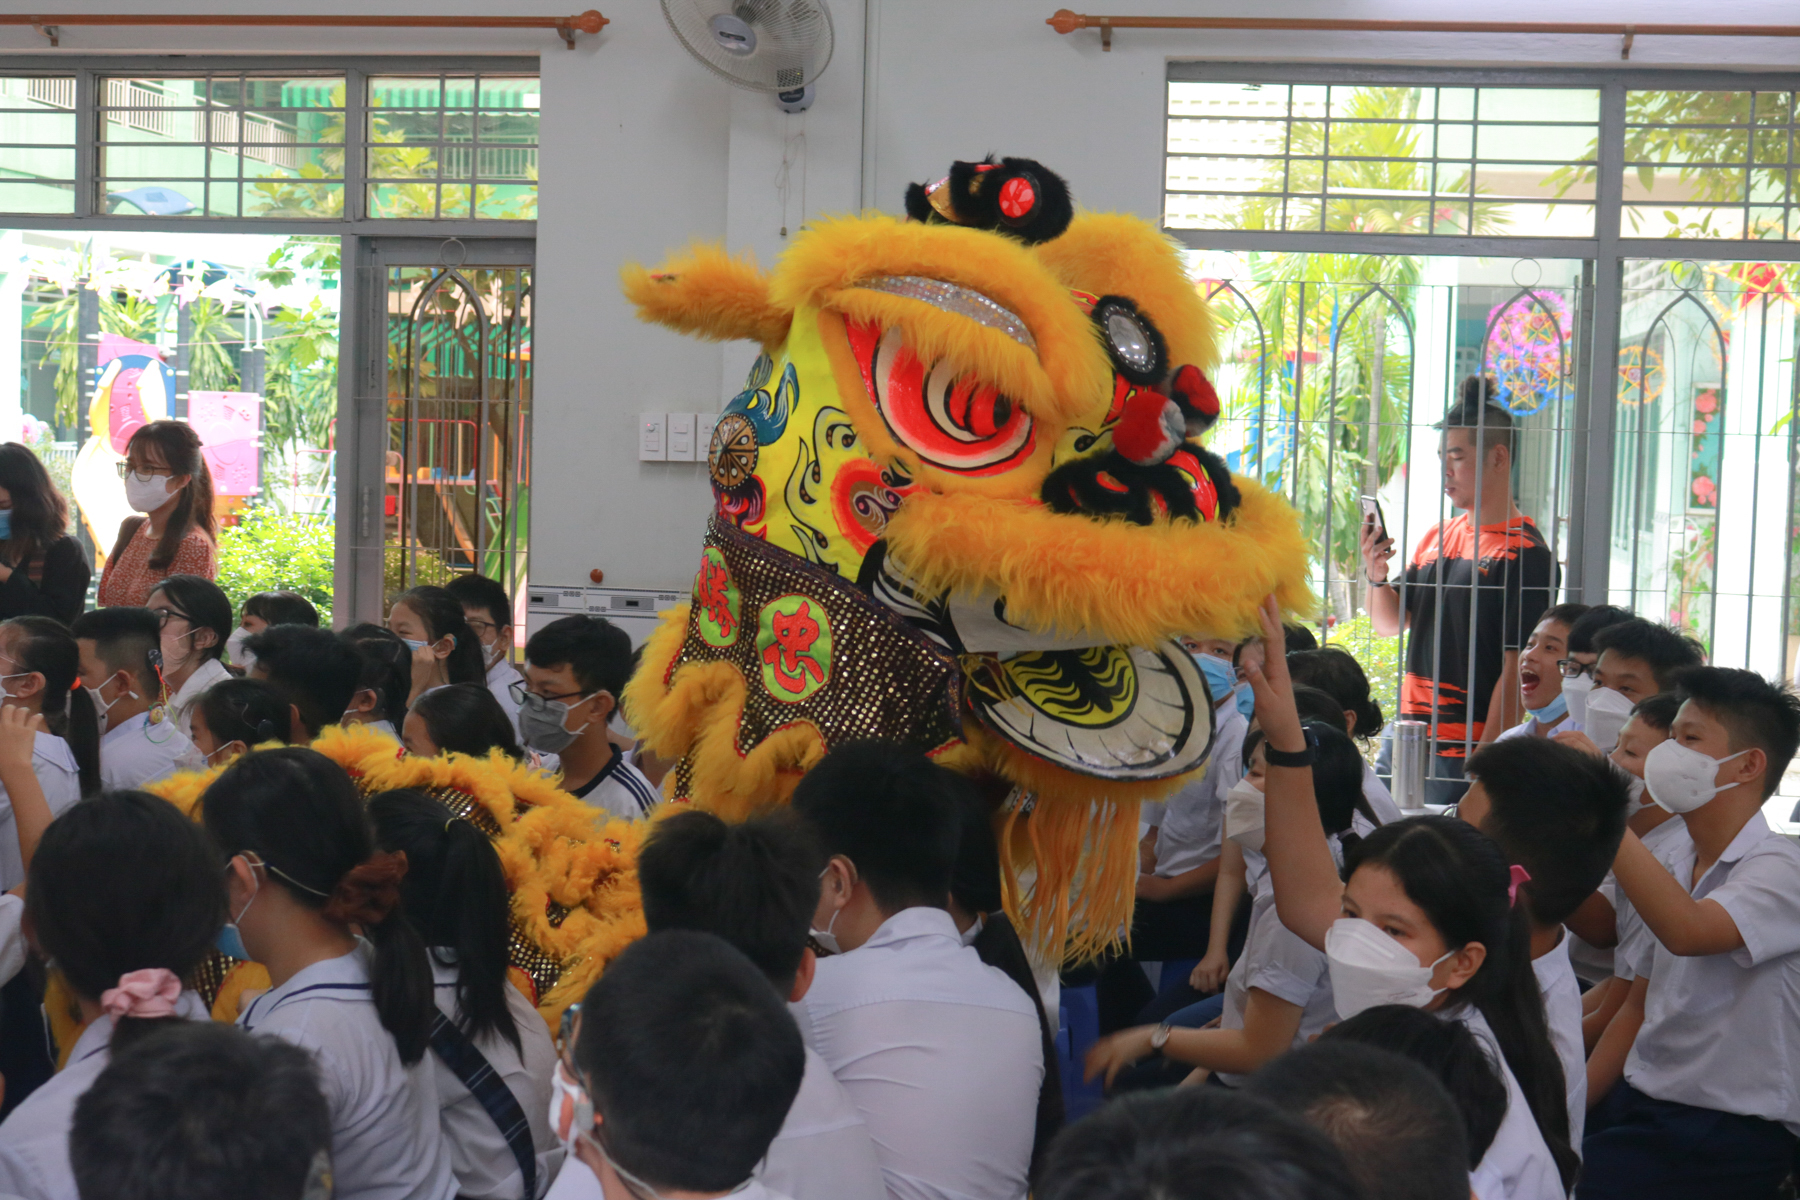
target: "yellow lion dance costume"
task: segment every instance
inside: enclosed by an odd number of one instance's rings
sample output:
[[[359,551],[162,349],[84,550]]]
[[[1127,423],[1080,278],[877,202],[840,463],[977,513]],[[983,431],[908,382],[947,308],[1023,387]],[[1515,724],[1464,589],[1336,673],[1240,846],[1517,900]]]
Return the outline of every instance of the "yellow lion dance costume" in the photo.
[[[623,286],[643,319],[706,339],[758,341],[764,352],[717,425],[707,461],[715,499],[689,604],[666,613],[626,694],[626,716],[652,751],[673,762],[664,794],[737,819],[784,802],[801,776],[834,746],[863,736],[903,740],[989,785],[1009,848],[1008,907],[1044,961],[1084,957],[1111,942],[1130,921],[1139,801],[1163,797],[1204,766],[1214,731],[1206,683],[1176,635],[1251,633],[1259,600],[1273,592],[1288,610],[1305,609],[1307,550],[1292,509],[1190,440],[1218,417],[1218,401],[1201,365],[1215,361],[1211,322],[1173,244],[1137,217],[1073,212],[1062,181],[1034,161],[957,163],[944,181],[910,189],[907,221],[874,214],[819,222],[797,237],[771,274],[713,247],[695,247],[654,270],[628,266]]]

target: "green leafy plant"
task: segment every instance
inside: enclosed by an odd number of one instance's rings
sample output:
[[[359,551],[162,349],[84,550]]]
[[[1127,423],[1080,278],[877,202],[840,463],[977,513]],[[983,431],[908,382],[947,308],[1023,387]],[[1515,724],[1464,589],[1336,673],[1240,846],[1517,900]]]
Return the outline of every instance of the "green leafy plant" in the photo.
[[[335,538],[333,526],[309,516],[282,513],[264,505],[251,505],[241,512],[237,523],[220,531],[218,572],[215,581],[238,610],[249,595],[266,590],[289,590],[304,596],[319,610],[322,623],[330,623],[333,597]]]
[[[1407,636],[1385,637],[1375,634],[1368,617],[1360,616],[1331,626],[1322,642],[1347,650],[1360,664],[1368,678],[1372,697],[1380,706],[1384,721],[1391,722],[1398,716],[1399,677],[1405,654]]]

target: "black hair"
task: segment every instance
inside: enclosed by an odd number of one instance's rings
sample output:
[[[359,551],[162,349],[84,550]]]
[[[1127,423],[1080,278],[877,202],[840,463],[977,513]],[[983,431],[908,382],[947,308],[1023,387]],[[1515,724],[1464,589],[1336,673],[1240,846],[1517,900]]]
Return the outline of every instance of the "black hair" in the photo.
[[[191,530],[200,529],[216,544],[217,536],[213,481],[201,449],[201,441],[197,431],[181,420],[162,419],[149,422],[132,433],[126,448],[126,459],[145,446],[154,447],[172,474],[190,477],[148,561],[152,570],[165,570],[173,561],[182,542]]]
[[[1361,812],[1373,826],[1381,824],[1363,794],[1365,760],[1342,726],[1307,717],[1301,723],[1317,755],[1313,768],[1313,793],[1324,831],[1338,838],[1339,845],[1345,853],[1362,839],[1352,829],[1355,814]],[[1264,739],[1263,731],[1259,726],[1246,735],[1241,753],[1243,767],[1247,770],[1257,747]],[[1318,690],[1296,686],[1295,692]],[[1337,714],[1341,722],[1341,709]]]
[[[498,749],[515,761],[521,761],[524,755],[518,744],[514,723],[487,687],[474,684],[455,684],[435,688],[420,696],[411,708],[425,723],[428,735],[441,752],[457,752],[485,758],[491,750]]]
[[[1754,747],[1763,750],[1767,760],[1763,786],[1764,801],[1775,792],[1800,743],[1800,699],[1791,687],[1774,683],[1754,672],[1735,668],[1703,667],[1684,672],[1676,691],[1681,699],[1697,706],[1725,726],[1732,751]]]
[[[891,913],[911,906],[945,907],[955,864],[962,817],[958,806],[964,781],[911,746],[872,740],[848,742],[831,751],[801,779],[792,796],[792,807],[811,824],[826,855],[848,857],[883,911]]]
[[[513,621],[511,600],[505,587],[494,579],[476,573],[458,574],[445,585],[445,589],[466,608],[484,609],[496,625],[510,625]]]
[[[711,813],[690,809],[655,824],[640,853],[637,868],[648,930],[687,929],[716,934],[740,950],[763,972],[784,999],[792,987],[807,947],[809,926],[818,903],[824,857],[805,825],[782,812],[731,826]]]
[[[221,659],[234,625],[230,600],[214,582],[197,575],[175,574],[162,579],[152,589],[150,595],[162,592],[173,610],[185,618],[193,629],[205,628],[214,631],[215,639],[211,646],[198,647],[202,661]]]
[[[8,541],[14,552],[9,556],[12,567],[21,568],[31,559],[43,555],[50,545],[68,533],[70,522],[69,502],[54,484],[41,460],[30,448],[15,442],[0,443],[0,485],[10,496],[10,534]]]
[[[1441,430],[1463,429],[1471,431],[1472,442],[1484,452],[1498,446],[1507,448],[1509,465],[1517,462],[1516,427],[1511,413],[1499,403],[1499,389],[1493,376],[1472,375],[1464,378],[1460,384],[1458,398],[1436,427]]]
[[[1611,652],[1617,655],[1641,660],[1649,666],[1660,690],[1669,690],[1674,687],[1681,672],[1702,665],[1705,660],[1704,649],[1698,641],[1667,626],[1639,618],[1608,625],[1593,635],[1592,646],[1597,653]]]
[[[159,673],[160,647],[160,622],[147,608],[119,606],[88,611],[76,616],[69,629],[77,640],[85,639],[94,641],[96,655],[107,667],[109,674],[122,670],[129,671],[141,695],[154,704],[162,688]]]
[[[242,742],[247,749],[272,741],[289,742],[291,737],[290,703],[286,695],[265,680],[234,678],[219,682],[202,694],[196,705],[205,727],[219,746],[235,741]]]
[[[456,1024],[474,1040],[495,1034],[520,1048],[519,1031],[507,1003],[511,899],[502,865],[489,837],[467,820],[455,819],[445,805],[417,791],[393,790],[373,796],[368,806],[378,843],[384,851],[405,853],[408,869],[400,888],[403,911],[427,946],[452,952],[458,970]]]
[[[1613,625],[1636,619],[1636,614],[1623,607],[1607,604],[1601,604],[1590,607],[1571,623],[1567,645],[1569,653],[1595,653],[1593,639],[1598,632]]]
[[[1303,1119],[1328,1136],[1345,1158],[1349,1173],[1365,1196],[1391,1200],[1469,1200],[1469,1172],[1481,1156],[1472,1153],[1453,1095],[1433,1073],[1410,1056],[1376,1043],[1359,1044],[1338,1025],[1314,1042],[1271,1061],[1248,1078],[1243,1090]],[[1409,1010],[1423,1020],[1462,1034],[1477,1055],[1482,1054],[1465,1028],[1416,1010]],[[1499,1096],[1503,1113],[1507,1093],[1502,1085]]]
[[[1482,785],[1490,805],[1481,827],[1513,861],[1530,872],[1531,879],[1520,886],[1519,895],[1540,927],[1560,925],[1602,884],[1615,859],[1625,827],[1629,796],[1628,778],[1608,760],[1544,738],[1522,737],[1489,743],[1469,758],[1465,774]]]
[[[255,659],[254,670],[286,695],[297,710],[309,737],[316,737],[323,728],[338,722],[354,697],[363,666],[357,652],[328,630],[293,624],[273,625],[245,640],[244,647]]]
[[[377,852],[372,826],[360,793],[343,768],[315,751],[297,746],[246,754],[233,762],[205,791],[201,800],[206,828],[225,855],[254,854],[268,867],[264,886],[280,884],[297,903],[316,910],[336,923],[360,925],[376,950],[371,970],[372,998],[382,1024],[394,1038],[402,1063],[412,1065],[424,1055],[434,1014],[433,977],[420,936],[400,910],[398,888],[392,878],[379,878],[371,861]]]
[[[308,599],[296,592],[285,590],[256,592],[244,600],[240,615],[257,617],[270,626],[288,624],[319,627],[320,619],[317,609]]]
[[[1319,649],[1289,653],[1287,660],[1290,676],[1295,684],[1306,684],[1323,690],[1339,702],[1340,708],[1356,715],[1354,737],[1365,740],[1372,738],[1380,732],[1384,721],[1379,703],[1372,698],[1367,675],[1354,657],[1340,646],[1329,645]]]
[[[1051,1146],[1037,1200],[1363,1200],[1343,1156],[1322,1131],[1258,1098],[1226,1089],[1203,1087],[1135,1093],[1116,1100],[1064,1129]]]
[[[1448,993],[1451,1003],[1471,1003],[1486,1020],[1556,1162],[1565,1188],[1571,1186],[1580,1160],[1569,1141],[1569,1121],[1563,1069],[1550,1041],[1542,997],[1531,962],[1528,909],[1509,902],[1510,865],[1499,845],[1475,827],[1457,818],[1429,816],[1405,819],[1377,829],[1346,855],[1346,879],[1364,865],[1388,870],[1452,950],[1477,942],[1487,950],[1483,963],[1462,986]]]
[[[1491,1145],[1503,1121],[1508,1103],[1507,1088],[1487,1050],[1464,1022],[1442,1019],[1424,1010],[1404,1005],[1379,1005],[1327,1029],[1320,1037],[1320,1044],[1352,1043],[1401,1055],[1428,1071],[1449,1095],[1460,1115],[1467,1148],[1465,1170],[1474,1170]],[[1432,1140],[1447,1136],[1442,1131],[1431,1134]],[[1430,1124],[1442,1122],[1441,1109]],[[1413,1152],[1406,1149],[1403,1161],[1410,1160]]]
[[[1320,688],[1297,682],[1293,689],[1296,708],[1302,720],[1317,722],[1346,733],[1348,728],[1344,708],[1337,698]]]
[[[629,635],[603,618],[580,615],[572,615],[552,621],[530,637],[525,648],[526,661],[541,669],[553,669],[566,663],[583,692],[607,691],[618,701],[630,676],[633,651]]]
[[[392,601],[394,605],[404,605],[417,615],[425,627],[429,644],[448,637],[453,641],[452,649],[444,661],[449,683],[481,684],[485,679],[486,667],[480,643],[467,623],[461,602],[444,588],[432,585],[422,585],[404,591]]]
[[[1683,699],[1677,692],[1665,691],[1641,700],[1633,708],[1633,714],[1646,724],[1664,733],[1669,733]]]
[[[404,641],[385,627],[368,623],[358,623],[338,635],[358,653],[361,665],[355,691],[369,690],[374,694],[376,701],[372,714],[375,718],[388,720],[398,728],[406,715],[411,686],[411,654]]]
[[[721,1192],[741,1185],[756,1169],[785,1120],[805,1070],[804,1046],[792,1015],[755,964],[721,938],[696,930],[665,930],[635,941],[612,961],[584,999],[574,1057],[602,1123],[592,1132],[614,1164],[660,1191]]]
[[[1549,621],[1557,622],[1569,627],[1572,633],[1575,624],[1582,616],[1593,610],[1591,606],[1579,603],[1570,602],[1555,605],[1547,608],[1539,619],[1539,624]]]
[[[168,1021],[126,1048],[115,1044],[108,1064],[76,1103],[68,1138],[69,1162],[81,1200],[238,1200],[253,1185],[255,1194],[268,1200],[302,1200],[329,1170],[331,1116],[311,1053],[282,1039],[255,1036],[234,1026],[210,1021]]]
[[[78,996],[96,1002],[128,972],[161,967],[186,981],[206,957],[228,915],[224,880],[204,832],[169,802],[138,790],[105,791],[66,810],[46,828],[28,872],[25,913],[35,929],[37,943]],[[113,1033],[115,1047],[143,1031],[153,1021],[121,1017]]]
[[[1310,628],[1298,622],[1290,622],[1283,625],[1285,652],[1290,654],[1301,651],[1317,650],[1319,646],[1316,636]]]
[[[46,616],[34,615],[11,618],[0,625],[5,634],[8,653],[23,671],[42,674],[44,682],[41,711],[49,732],[65,740],[77,764],[79,786],[82,796],[96,794],[102,786],[99,761],[100,732],[92,697],[79,683],[79,646],[66,626]]]

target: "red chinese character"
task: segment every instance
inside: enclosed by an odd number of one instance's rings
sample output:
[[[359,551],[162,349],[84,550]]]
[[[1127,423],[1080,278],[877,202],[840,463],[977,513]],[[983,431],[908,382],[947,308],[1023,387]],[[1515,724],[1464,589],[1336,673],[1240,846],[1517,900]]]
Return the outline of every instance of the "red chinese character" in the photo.
[[[798,693],[806,687],[806,676],[810,675],[816,684],[823,684],[825,676],[823,667],[808,653],[820,634],[819,623],[811,616],[809,603],[803,600],[797,611],[791,615],[775,612],[770,615],[775,642],[765,648],[762,655],[764,662],[770,666],[777,682],[785,691]]]
[[[699,589],[699,600],[708,618],[718,627],[721,637],[729,639],[735,635],[736,622],[730,608],[728,593],[730,581],[729,573],[723,565],[714,563],[711,559],[702,559]]]

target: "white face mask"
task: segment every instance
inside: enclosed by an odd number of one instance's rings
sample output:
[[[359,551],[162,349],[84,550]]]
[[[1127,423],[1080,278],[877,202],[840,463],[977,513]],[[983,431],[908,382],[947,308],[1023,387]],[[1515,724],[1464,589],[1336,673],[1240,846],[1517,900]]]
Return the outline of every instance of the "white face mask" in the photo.
[[[1721,759],[1714,759],[1671,738],[1655,746],[1645,758],[1645,781],[1651,798],[1664,809],[1677,814],[1689,813],[1705,805],[1721,792],[1742,785],[1731,784],[1720,787],[1715,781],[1718,767],[1747,753],[1741,751]]]
[[[842,909],[835,909],[825,929],[809,928],[809,934],[819,945],[835,956],[842,952],[833,932],[837,916],[841,915]],[[831,866],[829,862],[819,875],[820,880],[824,880],[831,870]]]
[[[125,496],[130,507],[136,512],[149,513],[160,508],[170,500],[169,477],[159,476],[142,476],[128,472],[124,479]]]
[[[87,688],[94,706],[100,732],[104,734],[109,726],[108,715],[109,709],[128,697],[135,698],[137,694],[129,688],[111,701],[104,700],[102,694],[106,683],[99,688]]]
[[[1595,684],[1590,675],[1584,674],[1573,678],[1564,678],[1562,682],[1562,694],[1565,698],[1569,717],[1574,722],[1585,724],[1587,703]]]
[[[249,637],[253,636],[250,631],[240,625],[228,636],[226,644],[227,654],[232,664],[242,667],[248,673],[254,662],[254,656],[244,648],[244,644]]]
[[[1647,790],[1645,780],[1633,777],[1629,783],[1629,800],[1627,812],[1628,819],[1649,806],[1650,802],[1647,798]]]
[[[548,1112],[551,1130],[569,1154],[574,1155],[577,1141],[593,1128],[594,1118],[592,1102],[584,1088],[578,1083],[570,1079],[560,1057],[553,1069],[553,1086],[550,1095]]]
[[[1248,778],[1244,778],[1232,787],[1225,798],[1224,824],[1225,836],[1247,851],[1260,852],[1264,845],[1265,806],[1264,793]]]
[[[1429,966],[1422,966],[1411,951],[1371,922],[1362,919],[1345,917],[1334,921],[1327,933],[1325,947],[1336,1012],[1346,1020],[1372,1007],[1393,1003],[1422,1009],[1440,992],[1429,985],[1436,966],[1455,953],[1449,950]]]
[[[1595,688],[1587,698],[1583,731],[1602,753],[1610,754],[1615,748],[1624,725],[1630,718],[1635,704],[1627,697],[1612,688]]]

